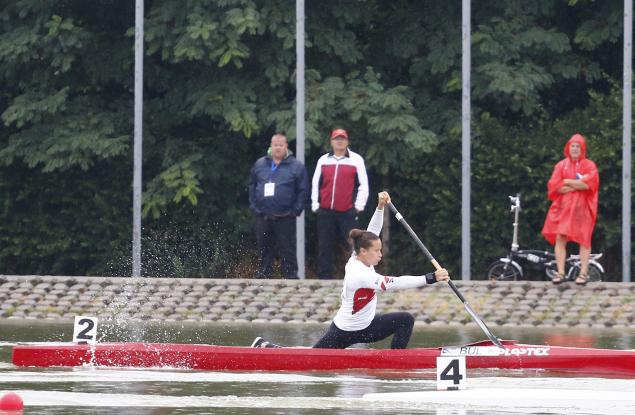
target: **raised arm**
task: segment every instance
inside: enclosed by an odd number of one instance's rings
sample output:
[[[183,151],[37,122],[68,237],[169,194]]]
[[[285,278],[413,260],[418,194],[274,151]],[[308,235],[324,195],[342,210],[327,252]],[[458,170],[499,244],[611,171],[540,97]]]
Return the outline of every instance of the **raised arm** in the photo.
[[[378,203],[377,208],[374,213],[371,219],[367,228],[367,231],[371,232],[378,236],[379,236],[383,226],[383,210],[385,205],[390,202],[390,195],[386,192],[380,192],[378,195]]]

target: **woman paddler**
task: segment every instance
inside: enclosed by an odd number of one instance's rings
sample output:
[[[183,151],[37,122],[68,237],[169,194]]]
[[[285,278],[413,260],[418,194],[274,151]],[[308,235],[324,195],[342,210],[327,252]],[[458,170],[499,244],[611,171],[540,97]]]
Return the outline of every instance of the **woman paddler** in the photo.
[[[433,273],[419,276],[404,275],[399,277],[385,276],[377,273],[374,268],[382,258],[382,246],[379,235],[383,225],[383,207],[391,201],[388,192],[379,192],[378,197],[378,204],[366,231],[352,229],[348,235],[354,252],[346,264],[341,299],[341,305],[327,332],[323,336],[313,347],[322,348],[342,349],[358,343],[370,343],[380,341],[394,334],[391,344],[391,349],[403,349],[407,347],[414,325],[414,317],[408,312],[395,312],[376,315],[377,294],[381,292],[420,287],[449,279],[448,271],[442,268]],[[254,340],[252,347],[280,347],[259,337]]]

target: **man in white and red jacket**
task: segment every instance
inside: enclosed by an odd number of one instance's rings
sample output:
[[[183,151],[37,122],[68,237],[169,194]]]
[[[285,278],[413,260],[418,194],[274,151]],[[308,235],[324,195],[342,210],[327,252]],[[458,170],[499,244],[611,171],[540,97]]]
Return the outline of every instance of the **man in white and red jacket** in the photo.
[[[369,194],[369,185],[364,160],[361,156],[348,148],[349,138],[347,131],[343,129],[334,129],[330,136],[332,151],[320,157],[316,166],[312,181],[312,191],[311,195],[312,209],[317,215],[318,245],[317,271],[320,279],[333,279],[332,267],[334,247],[339,240],[346,241],[350,230],[358,227],[357,215],[364,210]]]

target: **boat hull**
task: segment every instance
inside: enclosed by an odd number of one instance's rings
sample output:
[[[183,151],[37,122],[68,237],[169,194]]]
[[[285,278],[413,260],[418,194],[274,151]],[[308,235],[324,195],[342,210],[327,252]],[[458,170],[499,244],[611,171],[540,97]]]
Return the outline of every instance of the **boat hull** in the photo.
[[[467,368],[522,369],[538,369],[564,371],[573,373],[621,377],[635,377],[635,351],[547,346],[518,344],[506,341],[502,350],[487,342],[483,342],[466,345],[434,348],[418,348],[398,350],[380,349],[319,349],[294,347],[282,348],[258,348],[227,346],[150,343],[99,343],[95,345],[64,343],[17,344],[13,348],[13,364],[20,366],[49,367],[54,366],[78,366],[87,365],[117,367],[168,367],[223,371],[337,371],[356,369],[416,370],[436,368],[436,359],[440,356],[466,356]]]

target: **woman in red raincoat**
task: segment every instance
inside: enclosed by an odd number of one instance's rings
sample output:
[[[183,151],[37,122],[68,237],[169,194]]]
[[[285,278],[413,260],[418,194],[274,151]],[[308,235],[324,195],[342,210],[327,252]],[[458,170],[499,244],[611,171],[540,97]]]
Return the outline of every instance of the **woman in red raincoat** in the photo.
[[[548,197],[552,202],[541,233],[554,246],[557,265],[557,275],[553,280],[554,285],[560,283],[564,280],[566,245],[569,241],[580,244],[581,270],[575,284],[584,285],[588,282],[588,266],[591,247],[591,239],[597,216],[599,181],[598,171],[594,162],[586,158],[586,145],[584,137],[579,134],[574,134],[565,145],[564,152],[566,158],[557,163],[548,184]]]

